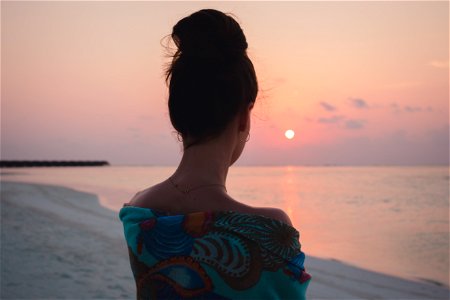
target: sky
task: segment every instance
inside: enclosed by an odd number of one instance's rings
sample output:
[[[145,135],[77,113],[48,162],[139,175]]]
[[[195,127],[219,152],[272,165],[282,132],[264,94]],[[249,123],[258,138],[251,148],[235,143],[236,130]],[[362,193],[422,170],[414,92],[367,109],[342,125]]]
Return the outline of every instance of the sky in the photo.
[[[260,86],[259,94],[252,115],[251,139],[237,165],[424,165],[449,164],[449,2],[441,2],[182,2],[15,2],[1,1],[1,160],[106,160],[115,165],[176,165],[182,156],[181,146],[170,123],[167,106],[167,88],[164,81],[164,69],[169,60],[167,56],[167,37],[178,20],[202,8],[213,8],[233,14],[241,25],[249,43],[248,53],[255,66]],[[285,139],[284,132],[289,129],[296,131],[293,140]]]

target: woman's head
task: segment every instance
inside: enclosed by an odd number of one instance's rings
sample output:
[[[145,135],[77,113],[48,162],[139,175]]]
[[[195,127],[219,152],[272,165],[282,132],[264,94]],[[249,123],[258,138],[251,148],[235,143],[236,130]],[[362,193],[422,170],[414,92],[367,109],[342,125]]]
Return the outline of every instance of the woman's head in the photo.
[[[185,147],[211,139],[221,134],[238,115],[247,111],[249,106],[255,101],[258,90],[257,79],[253,65],[246,52],[247,46],[245,35],[237,22],[231,17],[219,11],[208,9],[204,9],[180,20],[173,28],[171,36],[177,47],[176,52],[166,74],[169,87],[169,108],[170,118],[173,125],[183,138]]]

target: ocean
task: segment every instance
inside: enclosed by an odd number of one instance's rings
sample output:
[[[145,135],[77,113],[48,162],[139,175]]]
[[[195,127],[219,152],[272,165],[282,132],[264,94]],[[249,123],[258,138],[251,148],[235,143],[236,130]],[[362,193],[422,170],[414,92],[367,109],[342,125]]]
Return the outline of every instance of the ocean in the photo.
[[[337,260],[363,268],[409,279],[428,281],[449,286],[449,170],[447,166],[441,167],[306,167],[300,166],[266,167],[248,167],[238,166],[230,169],[227,182],[228,193],[236,199],[249,205],[277,207],[286,211],[299,232],[303,251],[308,255]],[[2,169],[1,180],[44,183],[64,186],[97,194],[102,205],[117,211],[137,192],[165,179],[174,171],[176,167],[131,166],[112,166],[108,167],[38,168]]]

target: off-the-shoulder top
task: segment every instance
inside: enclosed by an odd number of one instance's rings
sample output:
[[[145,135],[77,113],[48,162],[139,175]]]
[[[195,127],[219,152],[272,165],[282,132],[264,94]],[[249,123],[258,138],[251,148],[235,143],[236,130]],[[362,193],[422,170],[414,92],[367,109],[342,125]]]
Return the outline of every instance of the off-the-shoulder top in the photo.
[[[125,236],[129,252],[131,268],[136,282],[138,299],[305,299],[306,292],[311,276],[305,271],[304,264],[305,256],[300,247],[298,230],[284,222],[263,216],[229,211],[213,212],[201,212],[173,215],[147,208],[124,206],[118,215],[123,223]]]

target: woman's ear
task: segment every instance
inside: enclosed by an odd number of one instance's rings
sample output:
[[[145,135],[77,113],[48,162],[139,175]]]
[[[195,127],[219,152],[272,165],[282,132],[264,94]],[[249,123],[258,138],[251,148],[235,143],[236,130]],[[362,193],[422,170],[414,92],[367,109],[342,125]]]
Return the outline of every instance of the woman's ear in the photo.
[[[253,102],[250,102],[248,105],[247,109],[242,112],[239,117],[239,131],[244,131],[246,130],[248,125],[249,125],[250,119],[250,114],[254,104]]]

